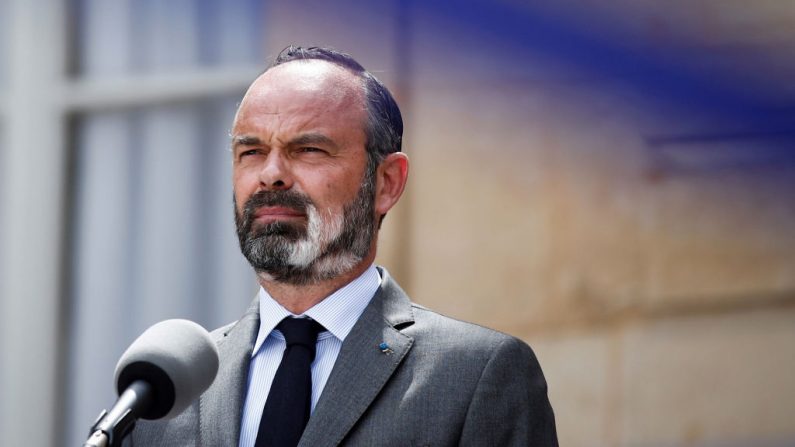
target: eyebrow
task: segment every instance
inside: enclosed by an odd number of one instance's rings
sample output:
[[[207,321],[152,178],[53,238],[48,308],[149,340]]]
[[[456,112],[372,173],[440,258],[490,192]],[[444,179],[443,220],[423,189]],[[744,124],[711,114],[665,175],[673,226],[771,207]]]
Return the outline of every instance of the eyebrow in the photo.
[[[233,137],[233,141],[232,148],[233,149],[239,146],[251,146],[258,145],[262,144],[262,140],[255,136],[243,135]]]
[[[330,138],[322,134],[318,133],[306,133],[299,136],[291,140],[288,144],[294,146],[301,146],[315,144],[321,144],[334,147],[337,147],[336,143]]]
[[[300,146],[316,144],[322,144],[336,148],[337,144],[330,138],[320,133],[307,133],[298,136],[288,142],[288,146]],[[252,135],[242,135],[233,137],[232,150],[240,146],[256,146],[264,144],[260,138]]]

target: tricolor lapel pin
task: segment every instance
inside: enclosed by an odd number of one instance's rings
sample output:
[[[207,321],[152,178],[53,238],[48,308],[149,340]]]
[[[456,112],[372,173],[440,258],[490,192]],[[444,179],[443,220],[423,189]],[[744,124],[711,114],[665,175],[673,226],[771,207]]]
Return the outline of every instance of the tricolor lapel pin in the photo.
[[[381,352],[388,355],[393,353],[394,351],[389,347],[387,343],[383,342],[379,345],[379,350],[380,348]]]

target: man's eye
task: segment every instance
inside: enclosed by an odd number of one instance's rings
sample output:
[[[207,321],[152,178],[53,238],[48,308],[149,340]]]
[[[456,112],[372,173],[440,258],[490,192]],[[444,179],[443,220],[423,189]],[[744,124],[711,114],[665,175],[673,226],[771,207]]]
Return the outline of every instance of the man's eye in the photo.
[[[302,147],[300,150],[300,152],[309,153],[319,152],[323,152],[323,150],[319,148],[315,147]]]
[[[255,149],[252,149],[248,150],[241,152],[239,156],[242,157],[248,156],[251,155],[255,155],[259,152]]]

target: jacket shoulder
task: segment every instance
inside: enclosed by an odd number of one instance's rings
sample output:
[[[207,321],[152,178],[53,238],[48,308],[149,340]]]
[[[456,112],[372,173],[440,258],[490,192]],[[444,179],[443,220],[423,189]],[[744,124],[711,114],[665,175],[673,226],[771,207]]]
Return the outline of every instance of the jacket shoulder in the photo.
[[[412,308],[415,320],[413,325],[406,329],[406,333],[410,332],[423,337],[431,336],[449,340],[461,344],[465,344],[472,348],[482,347],[486,348],[505,343],[511,344],[515,343],[526,345],[523,341],[511,335],[474,323],[461,320],[447,316],[412,302]]]

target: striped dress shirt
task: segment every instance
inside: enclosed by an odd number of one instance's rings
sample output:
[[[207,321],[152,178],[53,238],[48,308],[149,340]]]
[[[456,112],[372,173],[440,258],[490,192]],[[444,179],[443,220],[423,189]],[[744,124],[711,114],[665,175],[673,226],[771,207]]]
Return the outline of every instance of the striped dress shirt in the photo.
[[[312,393],[311,410],[313,412],[339,353],[343,342],[381,284],[380,276],[375,266],[370,266],[361,276],[335,292],[311,308],[301,315],[293,314],[277,303],[264,289],[260,288],[259,296],[260,325],[257,338],[253,349],[248,378],[247,394],[242,417],[239,447],[254,447],[262,414],[269,391],[286,347],[284,336],[275,328],[282,319],[289,316],[310,317],[322,325],[326,329],[318,335],[315,360],[312,364]]]

